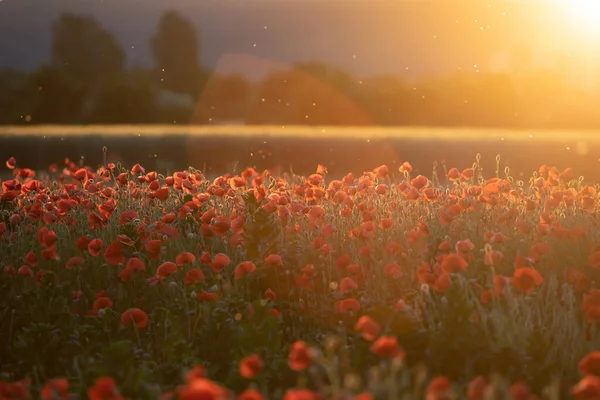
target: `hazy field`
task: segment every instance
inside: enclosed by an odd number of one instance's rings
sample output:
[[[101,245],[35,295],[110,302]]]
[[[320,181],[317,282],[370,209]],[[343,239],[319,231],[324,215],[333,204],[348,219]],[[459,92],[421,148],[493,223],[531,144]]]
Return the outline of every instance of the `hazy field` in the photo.
[[[121,161],[127,164],[138,162],[150,168],[174,170],[192,165],[203,167],[216,173],[230,172],[235,166],[253,165],[259,168],[271,168],[304,174],[312,173],[317,163],[324,163],[331,172],[359,172],[372,169],[374,164],[400,165],[403,161],[410,161],[419,173],[431,174],[434,162],[438,162],[438,170],[443,171],[442,160],[450,168],[454,166],[463,168],[471,166],[477,154],[481,154],[483,168],[493,174],[496,169],[496,155],[501,154],[501,173],[507,165],[516,177],[527,177],[542,164],[555,165],[560,168],[573,167],[575,172],[595,181],[600,180],[600,173],[596,172],[600,155],[600,133],[596,131],[562,131],[408,127],[404,128],[356,127],[250,126],[208,126],[156,125],[152,126],[54,126],[0,127],[1,140],[0,157],[15,157],[24,165],[34,168],[44,168],[53,163],[61,164],[65,156],[74,160],[83,157],[87,165],[97,165],[103,162],[102,147],[108,147],[108,161]]]
[[[256,136],[316,138],[355,139],[386,139],[464,141],[513,141],[528,142],[537,141],[558,143],[579,142],[600,142],[600,131],[584,131],[558,130],[554,131],[534,129],[522,130],[477,128],[395,127],[362,127],[312,126],[257,126],[235,125],[202,125],[188,126],[175,125],[70,125],[66,126],[56,125],[0,126],[0,136],[18,136],[25,135],[55,137],[65,137],[95,135],[110,136],[153,136],[178,135],[207,137],[214,136],[240,137]]]

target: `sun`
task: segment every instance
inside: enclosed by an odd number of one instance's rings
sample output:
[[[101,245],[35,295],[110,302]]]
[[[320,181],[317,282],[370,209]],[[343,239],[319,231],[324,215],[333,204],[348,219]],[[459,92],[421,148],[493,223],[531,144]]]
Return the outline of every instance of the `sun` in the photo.
[[[562,7],[565,13],[582,32],[586,34],[592,34],[600,37],[600,0],[562,0]]]

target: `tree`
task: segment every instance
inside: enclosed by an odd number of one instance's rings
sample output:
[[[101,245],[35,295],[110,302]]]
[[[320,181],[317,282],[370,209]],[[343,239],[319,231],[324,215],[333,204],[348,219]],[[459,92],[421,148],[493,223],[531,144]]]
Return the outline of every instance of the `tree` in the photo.
[[[90,112],[86,117],[86,122],[90,123],[109,124],[137,124],[154,123],[158,122],[157,118],[158,112],[156,105],[154,93],[143,71],[138,70],[134,70],[125,75],[120,79],[106,84],[100,90],[92,103]]]
[[[25,116],[30,114],[33,108],[37,90],[35,90],[29,83],[29,77],[27,73],[11,69],[1,69],[0,74],[0,124],[20,124],[25,122]]]
[[[246,80],[243,76],[239,75],[221,76],[214,74],[208,82],[196,105],[193,121],[199,122],[206,118],[210,118],[211,121],[238,120],[246,121],[249,101],[253,88],[251,83]]]
[[[31,74],[29,78],[29,84],[34,95],[35,105],[31,111],[32,123],[49,123],[58,124],[75,123],[80,122],[82,108],[87,94],[85,88],[63,70],[52,66],[43,65]]]
[[[151,46],[155,61],[155,66],[159,75],[164,88],[171,91],[188,94],[195,96],[198,92],[200,76],[199,51],[199,43],[196,30],[191,22],[174,11],[167,11],[160,19],[157,32],[151,39]]]
[[[74,78],[80,81],[95,87],[123,72],[126,60],[125,53],[112,35],[101,27],[93,18],[64,13],[53,25],[52,62],[54,66],[61,68]]]

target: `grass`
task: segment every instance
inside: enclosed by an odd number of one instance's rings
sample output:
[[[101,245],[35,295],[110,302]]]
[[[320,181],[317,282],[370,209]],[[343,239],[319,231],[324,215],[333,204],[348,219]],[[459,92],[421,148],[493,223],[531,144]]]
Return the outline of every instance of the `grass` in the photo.
[[[274,175],[249,168],[208,180],[201,171],[191,168],[166,177],[135,164],[131,169],[111,164],[95,170],[68,162],[62,172],[27,170],[7,161],[15,179],[2,182],[0,236],[0,398],[181,399],[448,399],[561,398],[595,399],[600,396],[600,333],[596,322],[600,319],[598,204],[598,186],[575,179],[572,171],[543,166],[530,180],[518,181],[509,175],[483,176],[478,159],[473,168],[415,177],[409,162],[400,166],[396,182],[385,165],[358,176],[330,176],[322,165],[310,176]]]

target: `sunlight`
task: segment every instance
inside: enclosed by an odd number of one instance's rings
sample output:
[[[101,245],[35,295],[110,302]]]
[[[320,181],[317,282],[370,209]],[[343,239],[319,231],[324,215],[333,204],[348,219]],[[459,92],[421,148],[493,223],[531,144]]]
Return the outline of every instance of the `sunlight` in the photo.
[[[580,29],[583,34],[589,35],[593,35],[598,38],[600,38],[600,1],[596,0],[561,0],[562,6],[566,15],[570,17],[576,26]]]

